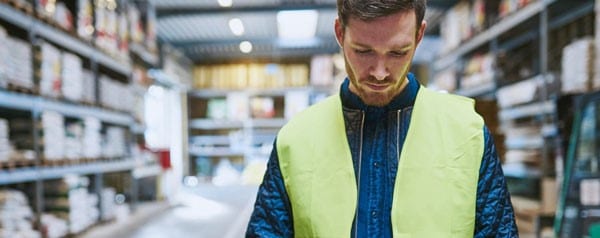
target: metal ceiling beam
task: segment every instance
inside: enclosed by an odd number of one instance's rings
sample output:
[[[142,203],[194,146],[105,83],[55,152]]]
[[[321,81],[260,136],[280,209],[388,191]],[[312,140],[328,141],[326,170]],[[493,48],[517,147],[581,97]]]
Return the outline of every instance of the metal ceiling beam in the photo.
[[[260,13],[261,12],[274,12],[284,10],[333,10],[337,9],[336,3],[297,3],[291,2],[278,5],[241,6],[237,7],[196,7],[184,5],[185,6],[156,6],[156,13],[158,18],[165,18],[175,16],[182,16],[204,14],[237,13],[252,12]],[[455,5],[458,2],[455,0],[428,0],[428,7],[442,9],[447,9]]]
[[[314,46],[321,45],[327,43],[336,43],[334,36],[325,38],[323,37],[316,37],[311,39],[299,40],[284,40],[276,38],[233,38],[214,40],[200,40],[178,41],[169,41],[169,43],[175,47],[181,48],[185,48],[201,46],[230,45],[236,45],[244,41],[248,41],[256,45],[271,45],[275,46],[282,45],[301,45]]]
[[[238,13],[250,12],[254,12],[258,13],[263,12],[274,12],[284,10],[336,10],[336,4],[323,3],[319,4],[315,3],[308,4],[304,3],[286,3],[288,4],[276,5],[246,6],[234,7],[192,7],[188,6],[164,7],[156,7],[156,13],[158,18],[163,18],[175,16],[180,16],[204,14]]]

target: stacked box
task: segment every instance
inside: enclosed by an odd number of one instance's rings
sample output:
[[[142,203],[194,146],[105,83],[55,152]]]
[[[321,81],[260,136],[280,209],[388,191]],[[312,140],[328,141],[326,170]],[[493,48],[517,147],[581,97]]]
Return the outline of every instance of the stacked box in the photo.
[[[9,160],[11,152],[11,147],[9,139],[9,130],[8,121],[5,119],[0,118],[0,161],[5,161]]]
[[[124,14],[119,14],[118,19],[118,58],[122,61],[128,61],[129,59],[129,31],[128,27],[127,16]]]
[[[61,96],[62,73],[61,75],[61,51],[53,45],[46,42],[41,43],[41,69],[39,83],[40,90],[40,94],[51,97],[56,98]]]
[[[95,159],[100,157],[102,153],[102,148],[101,141],[102,143],[101,132],[101,123],[99,119],[90,117],[84,118],[83,148],[83,156],[86,158],[93,158]]]
[[[146,20],[146,30],[145,45],[147,49],[151,52],[156,52],[158,51],[157,38],[157,22],[156,15],[155,11],[147,11]]]
[[[94,104],[96,101],[96,88],[95,79],[93,74],[90,70],[83,69],[82,72],[82,86],[83,92],[82,101],[87,103]]]
[[[68,224],[66,220],[57,217],[52,214],[45,213],[41,215],[41,222],[43,227],[45,227],[46,231],[46,236],[49,238],[58,238],[67,236],[69,231],[68,230]]]
[[[126,150],[125,129],[118,127],[109,127],[106,129],[106,133],[102,150],[104,157],[111,158],[117,158],[122,157],[126,155]]]
[[[583,38],[585,39],[578,40],[568,45],[563,49],[562,66],[562,74],[561,78],[562,86],[561,91],[564,93],[581,93],[588,92],[592,87],[592,83],[594,60],[594,43],[592,38]]]
[[[65,132],[64,117],[60,114],[55,112],[47,111],[42,112],[42,121],[43,141],[44,147],[43,152],[45,160],[54,160],[63,159],[65,155],[64,147],[66,138],[65,137]]]
[[[94,30],[93,21],[93,6],[90,0],[78,0],[77,9],[78,7],[77,14],[77,30],[78,36],[82,38],[87,40],[91,40],[93,35]]]
[[[33,229],[33,223],[34,215],[31,208],[28,204],[28,200],[22,192],[14,190],[0,190],[0,237],[19,237],[36,238],[41,237],[41,234]]]
[[[30,89],[34,89],[31,45],[27,42],[16,38],[8,37],[6,42],[6,46],[8,50],[8,57],[4,59],[4,61],[6,68],[7,82],[19,87]]]
[[[333,77],[334,75],[334,68],[332,56],[328,55],[318,55],[311,58],[310,73],[310,85],[327,86],[332,85],[334,81]]]
[[[83,94],[84,86],[83,79],[82,62],[81,58],[74,54],[64,52],[62,55],[62,93],[65,98],[74,101],[81,101],[83,98]]]
[[[97,195],[88,193],[89,179],[86,177],[82,177],[70,175],[60,180],[49,181],[45,184],[44,189],[45,198],[44,200],[46,212],[50,213],[60,218],[68,221],[69,229],[69,233],[76,234],[81,232],[95,223],[99,218],[99,213],[98,206],[99,200]]]

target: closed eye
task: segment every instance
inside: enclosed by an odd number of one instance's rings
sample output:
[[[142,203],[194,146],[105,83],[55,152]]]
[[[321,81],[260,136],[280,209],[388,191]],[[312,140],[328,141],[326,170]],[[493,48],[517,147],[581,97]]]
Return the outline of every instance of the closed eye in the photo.
[[[394,51],[390,52],[391,55],[397,57],[402,57],[407,55],[408,53],[408,51]]]
[[[367,49],[354,49],[354,52],[358,54],[366,54],[371,52],[371,50]]]

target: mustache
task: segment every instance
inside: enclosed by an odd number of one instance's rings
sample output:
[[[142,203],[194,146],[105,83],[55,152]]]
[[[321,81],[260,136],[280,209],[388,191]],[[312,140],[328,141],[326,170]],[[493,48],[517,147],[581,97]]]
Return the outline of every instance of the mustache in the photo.
[[[374,77],[373,76],[369,76],[360,80],[366,83],[377,85],[382,84],[380,85],[389,84],[392,82],[396,80],[390,76],[388,76],[382,80],[378,80]]]

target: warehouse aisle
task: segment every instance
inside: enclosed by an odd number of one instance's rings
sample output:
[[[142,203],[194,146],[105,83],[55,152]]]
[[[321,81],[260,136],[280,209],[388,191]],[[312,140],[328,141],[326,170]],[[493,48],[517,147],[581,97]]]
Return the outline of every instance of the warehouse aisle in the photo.
[[[183,188],[173,201],[174,205],[170,208],[154,214],[148,219],[141,217],[142,222],[132,222],[133,225],[123,226],[119,229],[97,229],[92,233],[83,237],[87,238],[113,237],[144,238],[184,238],[188,237],[211,238],[224,238],[243,237],[251,214],[258,186],[233,185],[229,186],[216,186],[209,184],[199,184],[198,186]]]

